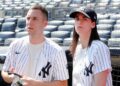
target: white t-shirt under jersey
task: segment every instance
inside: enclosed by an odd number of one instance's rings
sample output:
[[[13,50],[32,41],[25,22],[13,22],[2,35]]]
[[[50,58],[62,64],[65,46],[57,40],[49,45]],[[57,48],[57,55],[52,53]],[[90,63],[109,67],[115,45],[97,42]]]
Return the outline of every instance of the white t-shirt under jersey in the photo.
[[[45,42],[43,42],[39,44],[32,44],[28,42],[28,46],[29,50],[28,53],[29,51],[29,59],[27,60],[29,60],[25,69],[25,73],[27,73],[24,75],[31,77],[36,77],[33,75],[35,75],[37,67],[36,69],[37,65],[38,60],[39,62],[39,54],[41,51],[42,50],[42,46],[43,46]]]
[[[95,86],[94,77],[94,75],[103,71],[107,69],[109,69],[111,72],[111,66],[110,53],[108,47],[100,41],[96,40],[98,41],[93,41],[90,47],[88,48],[82,49],[81,45],[78,45],[76,51],[73,61],[73,86]],[[111,74],[110,72],[107,78],[107,81],[106,86],[112,86],[112,81]]]

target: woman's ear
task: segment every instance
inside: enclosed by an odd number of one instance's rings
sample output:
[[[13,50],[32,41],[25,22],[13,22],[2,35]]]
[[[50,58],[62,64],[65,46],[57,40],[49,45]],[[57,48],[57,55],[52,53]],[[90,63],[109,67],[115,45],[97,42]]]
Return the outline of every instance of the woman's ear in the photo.
[[[96,25],[96,22],[92,22],[91,28],[94,29]]]

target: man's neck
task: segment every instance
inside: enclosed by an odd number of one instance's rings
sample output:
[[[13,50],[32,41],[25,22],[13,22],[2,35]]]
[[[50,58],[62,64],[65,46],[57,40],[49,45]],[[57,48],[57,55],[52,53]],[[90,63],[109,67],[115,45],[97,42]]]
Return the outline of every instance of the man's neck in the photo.
[[[29,40],[31,44],[39,44],[43,42],[44,40],[45,42],[45,37],[43,36],[33,36],[35,37],[29,36]]]

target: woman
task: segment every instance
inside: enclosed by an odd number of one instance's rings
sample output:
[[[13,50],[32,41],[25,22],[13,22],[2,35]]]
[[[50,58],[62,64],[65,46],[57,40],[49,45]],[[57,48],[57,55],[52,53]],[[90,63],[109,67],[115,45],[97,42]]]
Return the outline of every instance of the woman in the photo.
[[[109,48],[102,42],[101,42],[98,34],[96,25],[97,21],[97,16],[94,10],[87,8],[85,9],[79,9],[71,13],[70,16],[72,18],[74,18],[75,22],[75,27],[73,33],[73,39],[72,43],[70,47],[71,54],[73,55],[73,86],[112,86],[111,67],[110,55]]]

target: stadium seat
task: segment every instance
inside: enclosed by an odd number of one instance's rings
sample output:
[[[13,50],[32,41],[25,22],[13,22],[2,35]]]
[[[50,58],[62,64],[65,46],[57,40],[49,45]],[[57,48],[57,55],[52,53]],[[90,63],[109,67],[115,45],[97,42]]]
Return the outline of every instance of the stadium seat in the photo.
[[[116,2],[113,2],[109,3],[109,6],[114,6],[112,7],[116,6],[119,7],[120,5],[120,3]]]
[[[3,20],[5,21],[3,22],[15,22],[13,23],[17,24],[17,18],[7,18]]]
[[[95,11],[98,13],[106,13],[107,9],[106,7],[95,7]]]
[[[0,46],[0,72],[1,70],[1,66],[4,62],[6,58],[6,53],[8,52],[8,48],[10,47],[7,46]],[[6,86],[7,85],[2,85],[2,86]],[[1,81],[0,81],[0,85],[1,85]],[[0,79],[1,80],[1,77]]]
[[[64,38],[62,39],[69,37],[70,37],[70,32],[68,31],[54,31],[52,32],[51,33],[51,38]]]
[[[119,6],[109,6],[109,8],[107,10],[108,13],[119,13]]]
[[[17,32],[15,36],[16,38],[20,38],[28,35],[28,32],[27,31],[23,31],[21,32]]]
[[[20,7],[14,7],[13,12],[13,16],[19,16],[23,17],[24,15],[24,8],[19,6]]]
[[[120,24],[115,24],[114,26],[114,30],[120,30]]]
[[[13,8],[11,7],[4,7],[4,14],[6,18],[14,17],[13,16]]]
[[[6,22],[2,24],[1,32],[2,31],[10,31],[15,32],[16,27],[15,22]]]
[[[17,22],[16,32],[25,31],[26,21],[25,17],[21,17],[23,18],[19,18]]]
[[[4,18],[0,18],[0,23],[3,23],[4,22]]]
[[[109,24],[114,25],[116,21],[112,19],[100,19],[102,20],[98,20],[98,24]]]
[[[98,30],[98,35],[99,33],[100,38],[106,38],[106,39],[110,38],[110,36],[111,32],[106,30]]]
[[[120,38],[120,30],[113,30],[111,33],[111,38]]]
[[[0,32],[0,38],[4,39],[9,38],[14,38],[15,37],[15,33],[14,32],[10,32],[9,30],[9,32],[7,31],[5,32]]]
[[[120,19],[118,19],[117,21],[116,19],[116,24],[120,24]]]
[[[8,46],[14,41],[18,39],[19,38],[8,38],[4,40],[4,46]]]
[[[46,8],[48,12],[48,20],[52,20],[53,17],[52,12],[53,14],[53,10],[55,6],[51,4],[47,5],[46,4]]]
[[[110,38],[108,41],[108,46],[111,47],[120,47],[120,38]]]
[[[10,38],[14,38],[15,37],[15,33],[13,32],[9,32],[11,31],[7,32],[0,32],[0,45],[2,45],[3,47],[5,39]]]
[[[102,38],[101,36],[100,40],[107,45],[108,45],[108,38]]]
[[[70,31],[70,32],[74,29],[74,25],[60,25],[58,28],[59,31]]]
[[[49,38],[51,37],[51,32],[49,31],[44,31],[44,35]]]
[[[1,37],[0,39],[0,46],[3,46],[4,45],[4,41]]]
[[[115,19],[116,20],[120,19],[120,14],[112,13],[114,14],[110,15],[110,19]]]
[[[63,39],[61,38],[49,38],[58,44],[61,45],[63,44]]]
[[[68,7],[70,3],[71,2],[66,1],[62,1],[59,3],[59,7]]]
[[[97,29],[99,30],[103,30],[112,31],[113,27],[113,25],[111,24],[97,24]]]
[[[64,23],[64,21],[60,20],[52,20],[47,23],[50,25],[56,25],[57,26],[65,24]]]
[[[51,31],[49,32],[55,31],[59,30],[58,29],[56,25],[48,25],[45,27],[45,31]]]
[[[67,20],[63,22],[65,23],[63,24],[68,25],[74,25],[75,21],[73,20]]]
[[[72,42],[72,38],[64,38],[63,42],[63,46],[70,46],[71,42]]]
[[[109,19],[110,15],[107,14],[97,13],[98,20],[103,19]]]
[[[0,30],[1,32],[2,23],[0,23]]]

